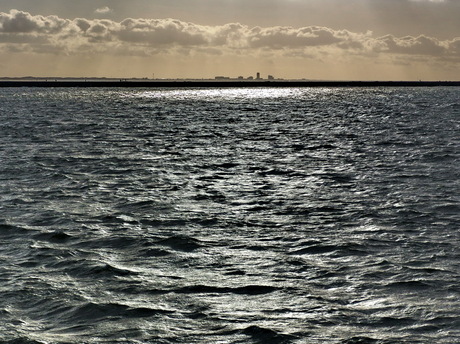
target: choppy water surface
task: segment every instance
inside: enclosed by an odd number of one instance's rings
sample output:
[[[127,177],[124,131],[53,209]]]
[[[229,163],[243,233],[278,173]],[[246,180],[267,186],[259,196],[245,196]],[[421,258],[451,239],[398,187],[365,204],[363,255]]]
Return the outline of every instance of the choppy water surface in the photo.
[[[460,342],[460,256],[459,252],[460,194],[460,88],[292,89],[39,89],[0,89],[0,343],[451,343]]]

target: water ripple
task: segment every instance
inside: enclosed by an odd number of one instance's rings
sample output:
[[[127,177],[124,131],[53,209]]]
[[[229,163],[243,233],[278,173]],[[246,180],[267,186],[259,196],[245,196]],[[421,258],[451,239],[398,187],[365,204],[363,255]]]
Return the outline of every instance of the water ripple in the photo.
[[[453,343],[459,341],[459,205],[458,88],[440,88],[208,89],[2,89],[0,95],[0,311],[0,343],[38,343],[325,343]]]

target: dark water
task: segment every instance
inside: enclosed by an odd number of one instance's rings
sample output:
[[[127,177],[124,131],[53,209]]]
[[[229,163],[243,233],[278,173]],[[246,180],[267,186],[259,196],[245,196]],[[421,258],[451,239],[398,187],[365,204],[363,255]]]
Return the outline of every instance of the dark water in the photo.
[[[299,89],[192,89],[180,90],[98,89],[1,89],[0,98],[0,343],[456,343],[460,342],[460,148],[460,88]]]

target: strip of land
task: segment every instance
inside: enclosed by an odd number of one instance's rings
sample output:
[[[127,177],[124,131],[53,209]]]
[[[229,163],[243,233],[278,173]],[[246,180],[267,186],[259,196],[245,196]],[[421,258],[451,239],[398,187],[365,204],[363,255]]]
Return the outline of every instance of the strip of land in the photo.
[[[122,79],[116,80],[112,79],[108,80],[99,79],[95,80],[84,80],[80,79],[72,80],[63,79],[35,80],[9,79],[11,80],[0,80],[0,87],[120,87],[161,88],[186,88],[190,87],[209,88],[260,87],[425,87],[448,86],[460,86],[460,81],[321,81],[299,80],[193,80],[150,80]]]

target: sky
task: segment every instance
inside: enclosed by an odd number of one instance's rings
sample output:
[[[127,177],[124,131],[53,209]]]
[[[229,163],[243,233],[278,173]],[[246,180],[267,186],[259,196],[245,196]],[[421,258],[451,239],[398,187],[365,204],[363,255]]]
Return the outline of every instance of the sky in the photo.
[[[219,75],[231,77],[255,76],[258,71],[264,79],[270,74],[276,78],[328,80],[460,80],[460,0],[22,0],[0,0],[0,77],[21,77],[26,76],[49,77],[181,78],[213,78]]]

